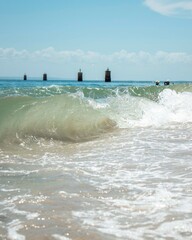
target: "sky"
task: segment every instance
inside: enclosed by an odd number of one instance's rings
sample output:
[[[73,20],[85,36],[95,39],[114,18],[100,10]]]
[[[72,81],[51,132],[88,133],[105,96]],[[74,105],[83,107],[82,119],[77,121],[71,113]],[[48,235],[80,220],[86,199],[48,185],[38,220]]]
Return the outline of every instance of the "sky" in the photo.
[[[183,80],[192,81],[192,0],[72,0],[0,0],[0,77],[23,77],[24,73],[28,74],[28,78],[37,77],[41,78],[44,72],[48,73],[48,78],[69,79],[76,79],[78,70],[82,69],[85,80],[103,80],[105,69],[110,68],[112,75],[112,80],[158,80],[163,81],[168,79],[172,81]]]

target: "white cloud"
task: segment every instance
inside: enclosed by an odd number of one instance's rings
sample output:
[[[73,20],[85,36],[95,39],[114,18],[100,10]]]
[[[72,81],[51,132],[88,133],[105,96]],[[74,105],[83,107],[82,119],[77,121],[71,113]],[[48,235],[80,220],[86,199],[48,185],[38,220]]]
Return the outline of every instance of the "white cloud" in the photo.
[[[55,76],[68,79],[75,79],[77,70],[81,67],[85,74],[85,79],[97,79],[99,80],[103,79],[103,74],[108,66],[113,71],[113,78],[122,80],[133,79],[157,79],[155,78],[164,79],[169,78],[191,80],[192,72],[191,68],[192,62],[192,55],[184,52],[174,52],[158,51],[154,53],[144,51],[132,52],[123,49],[119,51],[108,54],[103,54],[92,51],[84,51],[79,49],[70,51],[64,50],[59,51],[52,47],[35,51],[19,50],[12,48],[0,48],[0,76],[22,76],[24,72],[30,76],[37,77],[41,76],[43,72],[47,72],[51,78]]]
[[[192,55],[187,54],[183,52],[171,52],[167,53],[169,52],[158,51],[155,55],[155,58],[159,61],[161,61],[167,63],[173,63],[171,64],[178,63],[186,63],[184,64],[190,63],[188,64],[192,63]]]
[[[5,58],[5,59],[7,58],[11,59],[12,58],[26,58],[28,55],[29,54],[28,51],[24,50],[22,50],[20,51],[13,48],[0,48],[0,59]]]
[[[39,50],[32,52],[25,50],[17,50],[13,48],[0,48],[0,59],[4,59],[13,60],[11,59],[20,60],[25,59],[31,60],[35,60],[54,61],[52,62],[59,61],[71,62],[76,61],[82,61],[87,63],[94,62],[106,62],[108,61],[113,62],[124,61],[130,63],[138,63],[145,62],[151,63],[159,61],[166,63],[192,63],[192,55],[184,52],[172,52],[158,51],[153,54],[149,52],[142,51],[136,52],[129,52],[125,50],[121,50],[110,54],[102,54],[97,52],[91,51],[84,51],[79,49],[72,51],[58,51],[53,48],[54,47],[50,47],[45,49]]]
[[[144,0],[145,5],[149,7],[150,9],[163,15],[170,16],[176,16],[183,17],[192,18],[192,0]]]

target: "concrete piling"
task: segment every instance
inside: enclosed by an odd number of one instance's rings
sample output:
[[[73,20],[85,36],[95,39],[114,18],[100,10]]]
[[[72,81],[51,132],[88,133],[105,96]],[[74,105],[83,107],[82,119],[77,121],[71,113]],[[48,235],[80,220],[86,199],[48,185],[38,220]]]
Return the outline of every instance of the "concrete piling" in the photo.
[[[47,81],[47,74],[45,72],[43,75],[43,81]]]
[[[23,80],[27,80],[27,75],[25,74],[24,73]]]
[[[109,67],[105,72],[105,82],[111,82],[111,70],[110,72]]]
[[[83,73],[81,72],[81,68],[78,73],[77,80],[79,81],[83,81]]]

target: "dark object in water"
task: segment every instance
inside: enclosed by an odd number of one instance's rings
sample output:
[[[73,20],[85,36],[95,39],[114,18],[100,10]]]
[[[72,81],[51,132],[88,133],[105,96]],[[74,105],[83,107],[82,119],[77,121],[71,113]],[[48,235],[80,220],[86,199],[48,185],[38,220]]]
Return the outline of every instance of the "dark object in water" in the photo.
[[[156,81],[155,84],[158,85],[160,84],[160,81]]]
[[[27,76],[28,75],[24,74],[23,80],[27,80]]]
[[[165,80],[164,85],[170,85],[170,81],[166,81]]]
[[[83,81],[83,73],[81,72],[81,68],[78,73],[78,81]]]
[[[108,68],[105,72],[105,82],[111,82],[111,72]]]
[[[47,81],[47,74],[45,72],[43,75],[43,81]]]

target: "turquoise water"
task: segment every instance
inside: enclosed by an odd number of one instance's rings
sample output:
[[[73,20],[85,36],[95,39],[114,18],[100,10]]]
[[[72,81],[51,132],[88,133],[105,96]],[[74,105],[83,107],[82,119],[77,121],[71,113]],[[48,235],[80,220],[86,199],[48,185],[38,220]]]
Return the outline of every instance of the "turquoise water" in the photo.
[[[103,81],[91,81],[85,80],[87,81],[80,82],[73,80],[49,80],[45,81],[39,80],[28,80],[26,81],[14,79],[9,79],[9,80],[0,78],[0,86],[3,87],[38,87],[54,85],[59,85],[78,86],[82,86],[93,87],[97,86],[104,87],[108,87],[129,86],[144,86],[155,85],[155,81],[143,81],[145,80],[139,81],[130,81],[132,80],[126,81],[113,81],[106,83]],[[186,81],[170,81],[170,84],[177,84],[192,83],[192,82]],[[160,85],[163,85],[164,81],[160,82]]]
[[[96,88],[107,89],[126,86],[124,87],[131,86],[147,86],[154,85],[154,82],[148,81],[120,81],[113,81],[109,83],[106,83],[102,81],[87,81],[79,82],[72,80],[66,81],[68,80],[50,80],[46,81],[36,80],[29,80],[25,81],[19,80],[0,80],[0,86],[1,94],[7,94],[2,91],[6,90],[11,90],[24,89],[22,90],[28,89],[33,91],[36,88],[45,88],[53,86],[63,87],[65,86],[69,87],[82,88]]]
[[[148,239],[192,239],[192,203],[191,199],[192,187],[191,181],[192,137],[192,82],[175,82],[167,86],[155,86],[155,82],[145,81],[135,82],[131,81],[125,82],[118,81],[109,83],[89,81],[82,82],[49,80],[45,82],[41,81],[1,80],[0,85],[0,231],[0,239],[40,239],[85,240],[94,239],[117,240],[131,239],[135,240]]]

